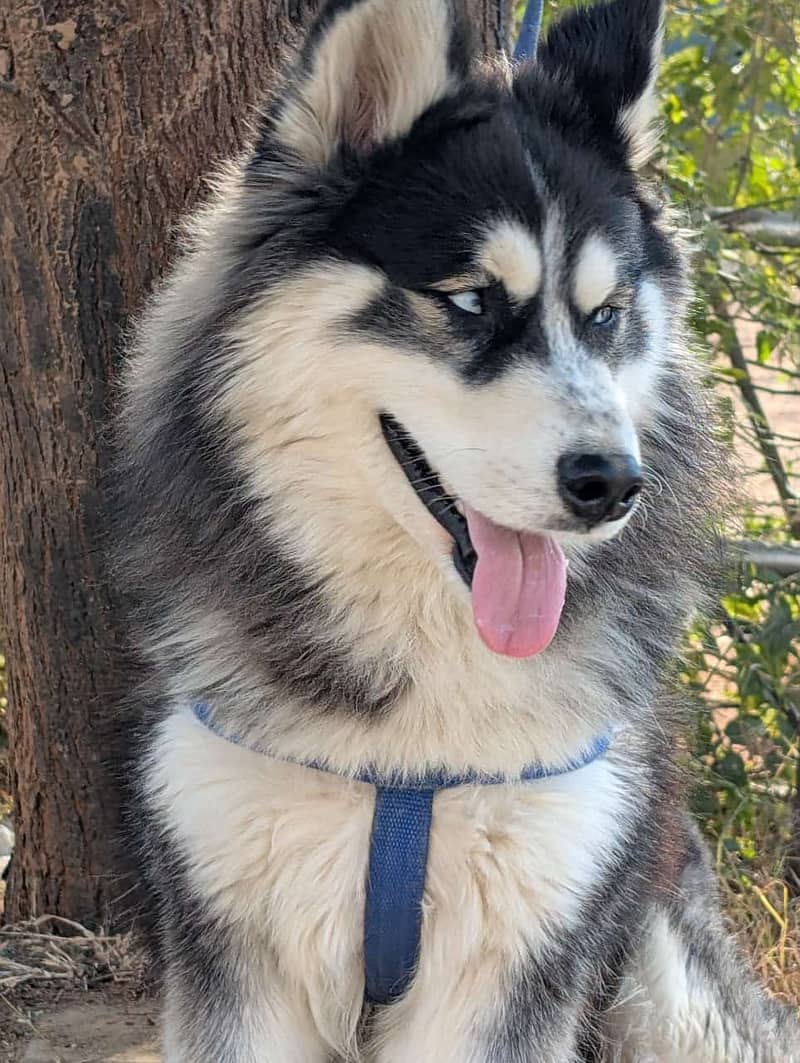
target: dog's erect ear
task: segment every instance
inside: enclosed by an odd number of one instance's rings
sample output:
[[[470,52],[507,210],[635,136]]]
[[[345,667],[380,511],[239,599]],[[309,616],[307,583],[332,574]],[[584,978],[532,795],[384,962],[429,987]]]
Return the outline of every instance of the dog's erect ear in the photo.
[[[571,11],[552,26],[538,53],[537,62],[545,71],[567,77],[570,90],[576,90],[595,122],[605,127],[604,132],[622,137],[631,166],[639,167],[647,160],[655,146],[657,137],[653,121],[657,111],[655,84],[659,66],[663,34],[663,0],[613,0]]]
[[[471,59],[470,39],[460,0],[334,0],[328,3],[310,34],[293,82],[272,115],[271,131],[283,145],[295,151],[308,164],[323,166],[341,145],[363,151],[405,134],[424,111],[452,90],[465,74]]]

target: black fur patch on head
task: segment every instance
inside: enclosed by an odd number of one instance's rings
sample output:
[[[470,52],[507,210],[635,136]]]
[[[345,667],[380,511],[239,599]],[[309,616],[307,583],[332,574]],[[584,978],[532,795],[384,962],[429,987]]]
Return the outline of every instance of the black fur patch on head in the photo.
[[[536,229],[540,209],[533,191],[528,163],[512,124],[506,100],[467,95],[431,110],[405,140],[378,151],[364,166],[356,194],[331,221],[327,237],[333,247],[347,257],[378,265],[393,284],[413,289],[426,288],[450,276],[465,272],[473,263],[473,253],[481,231],[495,218],[516,217]]]

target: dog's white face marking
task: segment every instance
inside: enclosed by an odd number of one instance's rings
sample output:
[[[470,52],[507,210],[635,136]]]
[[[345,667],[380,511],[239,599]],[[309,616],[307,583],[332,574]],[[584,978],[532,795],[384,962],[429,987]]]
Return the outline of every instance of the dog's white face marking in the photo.
[[[437,365],[415,362],[407,368],[401,364],[380,366],[392,374],[392,412],[420,443],[429,460],[458,496],[499,523],[517,529],[557,529],[564,511],[557,487],[556,466],[561,454],[578,449],[638,452],[636,434],[608,366],[577,351],[545,366],[527,360],[505,371],[499,378],[478,388],[467,389],[454,374],[443,372]],[[427,399],[419,404],[412,379]],[[398,387],[400,373],[409,377],[404,387]]]
[[[660,406],[657,387],[659,374],[669,351],[670,342],[664,296],[658,284],[652,280],[646,280],[641,284],[638,296],[638,305],[647,327],[647,340],[644,349],[638,352],[636,357],[623,363],[617,371],[617,384],[629,413],[639,427],[652,425]]]
[[[485,271],[503,284],[512,301],[520,305],[533,298],[539,290],[542,279],[542,260],[540,248],[533,234],[519,222],[504,219],[494,223],[488,229],[477,255],[478,262]]]
[[[587,316],[603,305],[613,293],[618,283],[617,254],[607,241],[599,234],[593,233],[585,240],[578,254],[573,277],[573,298],[578,309]]]
[[[546,213],[543,230],[543,257],[546,268],[544,273],[541,302],[543,327],[552,361],[557,361],[563,354],[573,352],[577,345],[568,304],[569,290],[564,287],[570,283],[565,268],[565,226],[561,211],[556,205],[550,204]]]

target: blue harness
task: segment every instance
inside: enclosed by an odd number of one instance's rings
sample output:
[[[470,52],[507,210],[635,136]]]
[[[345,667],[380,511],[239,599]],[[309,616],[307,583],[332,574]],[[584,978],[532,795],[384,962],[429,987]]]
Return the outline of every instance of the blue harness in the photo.
[[[364,926],[365,997],[373,1004],[390,1004],[404,993],[413,978],[417,963],[421,933],[422,903],[426,874],[433,800],[437,791],[464,786],[519,784],[556,777],[581,769],[605,754],[610,744],[612,733],[608,732],[596,738],[572,760],[558,766],[532,764],[524,768],[518,776],[490,775],[473,772],[457,775],[439,772],[417,777],[382,775],[370,767],[345,778],[373,785],[376,791],[369,854]],[[237,738],[226,734],[215,725],[205,704],[197,702],[192,710],[196,719],[217,736],[259,753],[264,751],[247,746]],[[342,775],[320,763],[290,761],[302,767]]]

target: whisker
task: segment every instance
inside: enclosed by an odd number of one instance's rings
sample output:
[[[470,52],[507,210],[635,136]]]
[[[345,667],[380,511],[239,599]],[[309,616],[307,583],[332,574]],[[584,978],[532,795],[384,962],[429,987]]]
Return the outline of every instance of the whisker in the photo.
[[[410,479],[409,482],[412,486],[427,486],[439,483],[439,477],[434,473],[426,476]]]
[[[652,478],[660,487],[659,494],[663,493],[663,491],[667,491],[671,497],[678,515],[680,519],[683,519],[682,506],[672,486],[667,479],[661,476],[650,468],[649,474]]]

